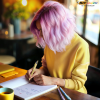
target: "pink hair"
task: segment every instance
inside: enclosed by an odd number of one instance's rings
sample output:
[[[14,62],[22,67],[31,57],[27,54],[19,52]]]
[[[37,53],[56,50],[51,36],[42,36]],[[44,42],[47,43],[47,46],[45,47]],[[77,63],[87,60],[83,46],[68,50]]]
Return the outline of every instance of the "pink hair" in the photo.
[[[43,6],[41,8],[35,15],[33,19],[31,24],[30,29],[33,34],[37,39],[37,43],[36,44],[39,48],[39,45],[44,48],[46,44],[51,50],[52,50],[56,53],[57,52],[63,52],[61,51],[65,50],[66,46],[71,43],[71,41],[74,35],[75,25],[75,19],[73,14],[66,8],[61,4],[55,1],[48,1],[46,2],[45,2]],[[36,21],[39,20],[40,20],[40,22],[42,30],[43,38],[39,37],[39,33],[36,27]]]

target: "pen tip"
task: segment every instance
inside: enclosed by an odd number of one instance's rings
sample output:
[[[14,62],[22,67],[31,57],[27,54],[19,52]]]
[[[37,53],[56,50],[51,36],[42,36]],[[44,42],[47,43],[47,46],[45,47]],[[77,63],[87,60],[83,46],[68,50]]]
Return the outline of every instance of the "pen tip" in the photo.
[[[37,65],[38,61],[38,59],[36,62]]]

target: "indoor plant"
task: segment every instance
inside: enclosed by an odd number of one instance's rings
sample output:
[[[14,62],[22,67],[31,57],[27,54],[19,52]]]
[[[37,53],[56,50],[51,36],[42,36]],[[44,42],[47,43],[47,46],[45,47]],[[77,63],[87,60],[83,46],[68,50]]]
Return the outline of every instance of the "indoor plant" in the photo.
[[[5,19],[6,18],[9,18],[10,19],[10,23],[14,25],[14,33],[16,34],[20,34],[20,20],[24,19],[24,20],[28,19],[30,15],[27,9],[27,6],[24,6],[20,3],[22,2],[16,2],[12,4],[6,3],[5,6],[6,10],[4,14]]]

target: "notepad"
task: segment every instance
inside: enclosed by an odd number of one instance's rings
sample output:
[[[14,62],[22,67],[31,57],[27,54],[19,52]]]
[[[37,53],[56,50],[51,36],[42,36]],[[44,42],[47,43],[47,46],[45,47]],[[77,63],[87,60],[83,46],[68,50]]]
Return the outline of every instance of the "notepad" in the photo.
[[[1,74],[2,77],[7,78],[17,74],[19,73],[16,71],[11,71],[6,73]]]
[[[50,91],[57,88],[57,85],[52,85],[44,86],[38,85],[34,83],[30,83],[26,80],[25,76],[21,76],[23,77],[16,78],[2,83],[0,83],[1,86],[11,88],[14,90],[14,95],[19,98],[22,99],[27,100],[38,96]]]
[[[3,65],[0,65],[0,74],[6,73],[7,72],[15,70],[14,69],[14,67],[10,65],[5,64],[1,64]]]

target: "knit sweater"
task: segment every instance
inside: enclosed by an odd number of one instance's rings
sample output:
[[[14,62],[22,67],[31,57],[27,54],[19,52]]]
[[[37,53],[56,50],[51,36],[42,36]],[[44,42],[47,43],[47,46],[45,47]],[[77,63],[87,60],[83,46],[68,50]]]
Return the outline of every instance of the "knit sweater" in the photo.
[[[75,32],[73,39],[72,39],[70,44],[66,46],[66,50],[62,52],[56,52],[56,54],[46,45],[45,49],[44,50],[44,55],[46,60],[47,66],[47,68],[49,72],[51,77],[55,77],[65,79],[65,88],[66,88],[78,91],[83,93],[87,93],[87,91],[84,85],[87,79],[86,75],[90,61],[89,47],[87,42],[83,39],[76,33]]]

